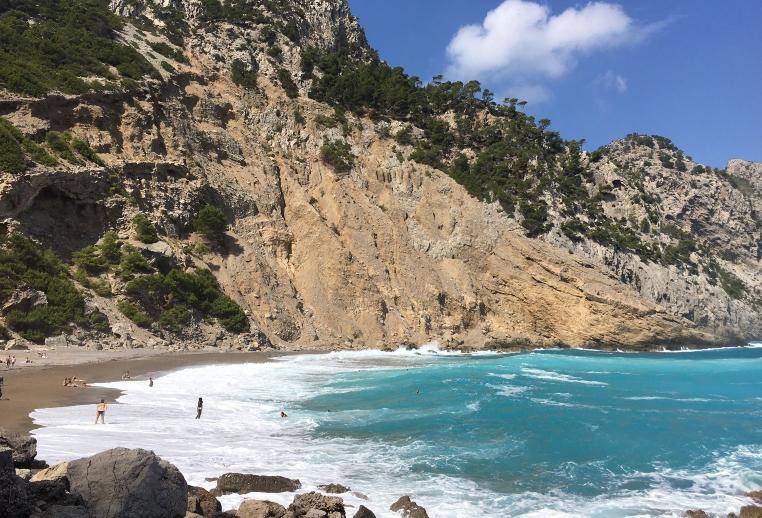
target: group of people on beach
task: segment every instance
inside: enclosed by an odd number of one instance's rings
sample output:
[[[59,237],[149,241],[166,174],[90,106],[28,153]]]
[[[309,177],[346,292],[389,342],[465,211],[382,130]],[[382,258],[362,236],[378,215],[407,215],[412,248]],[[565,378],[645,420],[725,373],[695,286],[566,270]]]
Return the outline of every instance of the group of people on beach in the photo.
[[[6,369],[10,369],[14,367],[17,361],[15,356],[8,355],[5,360]]]
[[[86,380],[78,378],[79,377],[75,376],[70,378],[68,377],[64,378],[62,386],[67,387],[80,388],[84,387],[88,387]]]

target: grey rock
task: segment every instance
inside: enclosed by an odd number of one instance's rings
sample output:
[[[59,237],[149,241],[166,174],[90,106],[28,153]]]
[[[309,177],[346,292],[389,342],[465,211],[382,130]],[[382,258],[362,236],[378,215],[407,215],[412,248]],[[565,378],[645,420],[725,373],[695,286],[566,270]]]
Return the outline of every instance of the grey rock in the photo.
[[[323,491],[327,493],[336,494],[348,493],[351,489],[347,487],[340,484],[330,483],[332,484],[319,485],[318,488]]]
[[[29,515],[30,509],[25,481],[16,475],[13,465],[13,453],[12,449],[0,447],[0,511],[4,511],[3,517],[8,518],[25,517]]]
[[[152,452],[140,449],[115,448],[90,457],[69,462],[66,468],[66,477],[70,484],[71,492],[81,496],[93,517],[102,518],[180,518],[185,516],[188,502],[188,488],[185,479],[176,467],[158,457]]]
[[[225,473],[218,478],[215,494],[220,494],[237,493],[242,494],[254,492],[275,493],[295,491],[301,487],[300,481],[286,478],[281,476],[275,476],[244,474],[235,473]]]
[[[0,310],[1,314],[6,314],[11,311],[16,310],[24,312],[28,312],[38,306],[44,305],[48,303],[46,296],[43,292],[27,287],[20,287],[14,291],[5,303]]]
[[[241,518],[281,518],[285,516],[286,512],[286,508],[276,503],[270,501],[248,500],[242,503],[236,513],[236,517]]]
[[[60,335],[56,336],[50,337],[45,338],[45,347],[52,347],[56,348],[63,347],[68,347],[69,345],[66,335]]]
[[[295,497],[288,510],[292,514],[294,518],[319,518],[326,516],[330,518],[345,518],[345,510],[342,498],[323,495],[317,492],[309,492]],[[318,511],[324,513],[320,515],[313,511]],[[312,515],[308,514],[312,512]]]
[[[390,510],[394,512],[399,512],[403,518],[429,518],[425,508],[419,506],[416,502],[412,501],[410,497],[406,495],[407,496],[400,497],[395,503],[390,506]]]
[[[188,502],[187,509],[188,513],[194,513],[206,517],[215,517],[222,509],[221,504],[213,494],[204,488],[193,486],[188,486]]]
[[[354,518],[376,518],[376,515],[370,510],[361,504],[358,510],[353,517]]]
[[[40,466],[34,461],[37,453],[36,447],[37,443],[35,438],[31,436],[8,431],[4,429],[0,428],[0,447],[6,447],[11,449],[13,453],[13,463],[16,468],[35,468]]]

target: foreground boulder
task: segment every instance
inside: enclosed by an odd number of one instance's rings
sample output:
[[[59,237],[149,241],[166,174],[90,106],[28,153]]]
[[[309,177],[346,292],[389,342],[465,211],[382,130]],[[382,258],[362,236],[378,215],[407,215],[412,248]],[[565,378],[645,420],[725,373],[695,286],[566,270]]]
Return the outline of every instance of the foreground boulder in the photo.
[[[13,463],[16,468],[32,469],[46,467],[46,463],[35,460],[37,452],[37,442],[35,438],[28,435],[21,434],[0,429],[0,447],[10,448],[12,451]]]
[[[237,511],[235,516],[238,518],[283,518],[286,514],[286,508],[276,503],[269,501],[247,500],[242,503]]]
[[[369,509],[362,505],[361,504],[358,510],[353,517],[354,518],[376,518],[376,515],[371,511]]]
[[[394,503],[390,506],[390,510],[394,512],[398,512],[405,518],[429,518],[425,509],[410,499],[408,495],[401,497]]]
[[[103,518],[125,518],[129,517],[152,518],[181,518],[185,516],[188,503],[188,486],[183,476],[176,467],[160,458],[152,452],[140,449],[115,448],[90,457],[69,462],[39,473],[33,477],[33,481],[64,478],[68,481],[72,493],[81,497],[92,517]]]
[[[346,516],[342,498],[327,496],[317,492],[310,492],[296,496],[288,509],[288,518],[345,518]]]
[[[222,511],[222,507],[220,503],[214,495],[204,488],[189,485],[188,489],[187,512],[206,517],[215,517]]]
[[[24,517],[29,515],[30,509],[25,481],[16,475],[13,463],[13,450],[0,447],[0,516],[9,518]]]
[[[214,494],[221,495],[232,493],[244,494],[254,492],[272,493],[291,492],[298,490],[301,486],[300,481],[279,476],[256,475],[235,473],[227,473],[220,476],[217,480],[217,484]]]

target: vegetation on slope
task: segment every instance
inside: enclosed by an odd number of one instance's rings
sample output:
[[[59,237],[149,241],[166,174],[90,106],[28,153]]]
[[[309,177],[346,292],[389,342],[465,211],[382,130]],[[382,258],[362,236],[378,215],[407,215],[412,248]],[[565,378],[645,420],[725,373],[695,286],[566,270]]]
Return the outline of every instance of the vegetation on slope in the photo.
[[[7,303],[16,290],[29,288],[43,292],[47,299],[47,303],[38,305],[29,309],[13,308],[4,315],[7,326],[27,339],[39,343],[46,338],[66,331],[71,323],[84,327],[105,331],[109,330],[106,317],[97,311],[86,315],[84,299],[68,275],[68,270],[52,251],[43,249],[27,238],[16,233],[5,237],[0,237],[0,303]]]
[[[140,80],[144,76],[155,72],[146,59],[134,49],[116,41],[115,33],[122,27],[122,21],[109,11],[107,0],[6,0],[0,3],[0,85],[12,91],[38,96],[54,90],[70,93],[79,93],[108,86],[113,88],[120,79]],[[90,79],[94,76],[104,79],[106,83]]]

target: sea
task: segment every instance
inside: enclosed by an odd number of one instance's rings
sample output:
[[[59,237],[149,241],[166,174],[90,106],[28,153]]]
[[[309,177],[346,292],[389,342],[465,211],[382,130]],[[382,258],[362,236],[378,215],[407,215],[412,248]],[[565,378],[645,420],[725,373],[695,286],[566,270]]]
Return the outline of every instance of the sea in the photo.
[[[626,353],[579,350],[540,350],[517,354],[445,352],[430,343],[418,350],[340,352],[285,356],[266,363],[193,367],[158,377],[151,388],[145,380],[101,384],[124,392],[109,409],[106,426],[94,425],[94,405],[41,409],[34,411],[39,456],[51,463],[82,457],[116,446],[148,448],[178,466],[190,484],[212,488],[214,477],[226,472],[280,475],[299,479],[305,492],[321,484],[339,483],[352,488],[344,497],[349,517],[361,503],[381,517],[399,517],[388,508],[400,495],[409,495],[434,518],[511,517],[681,517],[688,508],[728,514],[751,502],[743,493],[762,487],[762,344],[700,351]],[[220,499],[225,509],[235,508],[245,498],[266,499],[288,505],[294,494],[227,495]],[[198,396],[205,401],[202,419],[194,420]]]

